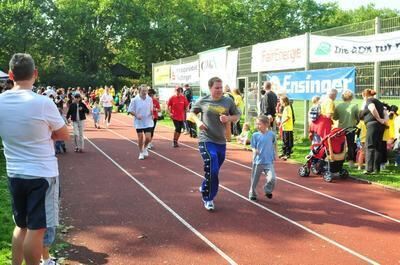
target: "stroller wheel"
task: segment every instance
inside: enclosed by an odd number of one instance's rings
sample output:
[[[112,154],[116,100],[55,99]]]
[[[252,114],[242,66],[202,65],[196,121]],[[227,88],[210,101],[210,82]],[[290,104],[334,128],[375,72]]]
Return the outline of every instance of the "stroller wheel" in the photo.
[[[340,177],[343,179],[347,179],[349,176],[349,172],[345,169],[341,169],[339,175],[340,173]]]
[[[298,175],[301,177],[308,177],[310,173],[310,169],[307,166],[303,166],[299,168],[298,171]]]
[[[327,182],[332,182],[332,174],[328,171],[327,171],[323,173],[323,179]]]

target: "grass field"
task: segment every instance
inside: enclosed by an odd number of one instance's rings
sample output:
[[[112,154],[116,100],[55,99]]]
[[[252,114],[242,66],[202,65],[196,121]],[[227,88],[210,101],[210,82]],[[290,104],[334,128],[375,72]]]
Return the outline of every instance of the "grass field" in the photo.
[[[0,154],[0,225],[1,223],[0,230],[0,264],[11,264],[10,259],[11,261],[11,241],[12,233],[14,226],[12,218],[12,213],[11,206],[10,197],[7,185],[7,179],[6,172],[5,159],[3,155],[2,146],[0,145],[1,149]]]

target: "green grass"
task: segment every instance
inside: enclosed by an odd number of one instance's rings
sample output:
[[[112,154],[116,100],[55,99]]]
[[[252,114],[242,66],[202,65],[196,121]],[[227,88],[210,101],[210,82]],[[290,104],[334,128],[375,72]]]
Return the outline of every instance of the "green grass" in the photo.
[[[400,188],[400,169],[394,167],[394,165],[389,166],[386,170],[381,171],[380,175],[375,176],[369,175],[365,175],[360,171],[356,169],[351,169],[345,164],[345,168],[349,170],[351,176],[365,180],[389,186],[396,188]],[[301,114],[296,113],[295,140],[293,153],[291,156],[291,160],[297,162],[301,164],[305,163],[305,156],[309,153],[310,149],[310,143],[309,139],[304,139],[303,136],[303,123],[302,125],[303,118]],[[158,121],[158,124],[168,126],[174,128],[171,120],[168,116],[163,120]],[[295,112],[297,111],[303,113],[303,102],[296,101],[293,106]],[[278,140],[278,151],[280,151],[282,142]],[[394,159],[389,158],[390,162]],[[356,102],[360,105],[361,102]],[[387,104],[391,104],[390,102]]]
[[[0,264],[11,264],[11,243],[12,233],[14,226],[12,218],[11,202],[7,184],[7,179],[6,170],[5,159],[3,155],[3,151],[0,151],[0,225]],[[1,143],[0,145],[1,149],[2,149]]]

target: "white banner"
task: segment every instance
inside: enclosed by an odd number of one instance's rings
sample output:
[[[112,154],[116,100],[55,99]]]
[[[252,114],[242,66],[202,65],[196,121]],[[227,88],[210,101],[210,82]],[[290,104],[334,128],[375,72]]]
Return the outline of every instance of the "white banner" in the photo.
[[[197,84],[199,81],[199,62],[197,59],[196,61],[189,63],[177,65],[171,65],[171,75],[170,82],[173,84]]]
[[[209,79],[216,76],[222,79],[225,77],[227,57],[227,47],[219,48],[200,53],[199,54],[199,60],[200,82],[200,88],[202,93],[209,94],[208,83]]]
[[[374,35],[355,37],[330,37],[314,35],[310,35],[310,62],[345,62],[356,63],[380,61],[400,60],[400,31],[393,32]]]
[[[238,57],[238,50],[230,50],[232,51],[228,51],[227,55],[226,70],[225,77],[223,77],[223,81],[224,85],[227,84],[231,89],[236,88],[237,71]]]
[[[260,43],[252,46],[251,72],[260,72],[280,70],[293,69],[300,68],[304,68],[306,63],[306,40],[305,35],[302,35],[294,37],[268,42],[264,43]]]
[[[172,87],[160,87],[162,88],[158,88],[158,90],[159,100],[164,102],[168,101],[171,96],[175,94],[175,89]]]

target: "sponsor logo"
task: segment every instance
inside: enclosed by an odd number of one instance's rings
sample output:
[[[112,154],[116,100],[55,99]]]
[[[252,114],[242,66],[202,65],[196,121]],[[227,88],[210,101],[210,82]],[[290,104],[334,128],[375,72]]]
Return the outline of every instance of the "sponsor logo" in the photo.
[[[317,49],[315,53],[317,55],[323,56],[325,55],[329,55],[331,51],[331,45],[329,43],[325,42],[321,42]]]

